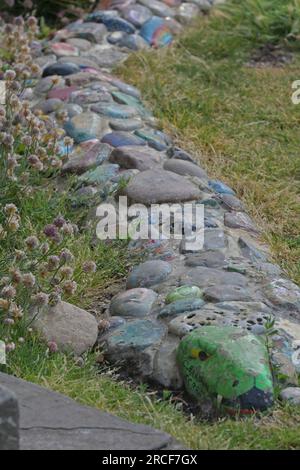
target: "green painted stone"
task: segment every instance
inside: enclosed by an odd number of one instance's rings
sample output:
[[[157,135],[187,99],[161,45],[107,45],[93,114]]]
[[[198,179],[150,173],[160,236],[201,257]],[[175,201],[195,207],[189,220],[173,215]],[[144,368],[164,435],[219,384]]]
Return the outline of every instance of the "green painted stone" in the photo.
[[[168,305],[161,309],[159,313],[159,318],[165,318],[172,317],[185,312],[189,312],[197,310],[202,308],[205,303],[202,299],[197,298],[195,299],[185,299],[179,300]]]
[[[138,113],[144,117],[148,117],[152,115],[144,106],[141,102],[140,100],[133,96],[127,94],[120,91],[114,91],[113,90],[112,95],[116,102],[135,108],[138,112]]]
[[[91,171],[86,172],[78,178],[80,182],[81,181],[87,184],[100,184],[105,183],[117,174],[119,170],[119,166],[118,165],[110,164],[104,164]]]
[[[183,286],[176,289],[168,294],[165,300],[165,303],[168,304],[181,300],[189,299],[202,298],[202,291],[196,286],[190,286],[186,285],[188,286]]]
[[[180,343],[177,354],[177,359],[187,391],[198,400],[205,394],[216,397],[223,397],[224,405],[245,412],[256,410],[263,410],[273,405],[273,382],[269,362],[268,352],[263,339],[238,328],[233,327],[203,326],[188,334]]]
[[[200,201],[201,203],[202,204],[207,207],[211,207],[216,208],[220,207],[220,205],[218,201],[214,199],[205,199]]]
[[[141,319],[142,320],[136,320],[126,324],[115,330],[111,336],[107,340],[107,346],[110,353],[118,351],[120,354],[119,360],[121,358],[122,353],[129,349],[136,352],[152,347],[161,341],[166,332],[166,328],[161,324],[151,322],[153,321]]]

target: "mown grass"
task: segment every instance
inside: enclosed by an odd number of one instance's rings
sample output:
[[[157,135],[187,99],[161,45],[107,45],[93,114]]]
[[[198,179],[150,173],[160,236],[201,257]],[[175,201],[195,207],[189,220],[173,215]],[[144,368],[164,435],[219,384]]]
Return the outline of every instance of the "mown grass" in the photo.
[[[230,1],[220,10],[216,10],[210,17],[198,19],[192,28],[169,49],[133,55],[118,71],[120,77],[138,86],[161,122],[164,129],[172,133],[178,144],[191,151],[208,170],[212,177],[221,178],[233,187],[246,204],[248,210],[262,229],[264,239],[270,244],[274,258],[296,282],[300,283],[300,194],[299,119],[300,107],[292,103],[292,83],[300,77],[300,57],[295,51],[293,62],[282,67],[250,67],[246,65],[256,49],[267,43],[283,46],[296,51],[300,44],[298,32],[300,12],[295,6],[298,2],[288,1],[253,0],[249,2]]]

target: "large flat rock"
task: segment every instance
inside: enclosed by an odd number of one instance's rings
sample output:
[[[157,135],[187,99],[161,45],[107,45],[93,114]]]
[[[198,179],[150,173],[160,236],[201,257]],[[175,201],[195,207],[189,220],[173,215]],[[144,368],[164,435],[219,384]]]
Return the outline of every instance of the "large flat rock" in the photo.
[[[201,194],[198,188],[182,176],[172,172],[159,169],[154,169],[141,172],[130,182],[125,191],[125,194],[133,201],[138,203],[147,204],[181,202],[194,200],[199,198]]]
[[[80,405],[69,398],[28,382],[0,373],[0,385],[8,388],[16,395],[19,403],[20,417],[20,449],[25,450],[145,450],[178,449],[181,447],[168,434],[155,430],[148,426],[132,424],[119,418],[90,407]]]

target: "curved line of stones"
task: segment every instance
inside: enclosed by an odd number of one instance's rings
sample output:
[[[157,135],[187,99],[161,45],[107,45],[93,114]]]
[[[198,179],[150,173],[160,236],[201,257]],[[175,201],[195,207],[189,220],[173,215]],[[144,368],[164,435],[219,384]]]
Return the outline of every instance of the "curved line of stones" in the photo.
[[[116,206],[120,181],[127,180],[124,192],[132,202],[150,203],[191,201],[205,206],[205,242],[203,251],[193,253],[186,249],[185,240],[140,240],[129,244],[129,250],[144,256],[145,260],[129,274],[126,290],[115,297],[110,305],[106,329],[99,338],[100,343],[105,343],[108,356],[113,363],[123,361],[131,374],[153,379],[166,387],[178,388],[183,385],[176,366],[176,349],[183,336],[199,326],[212,324],[240,326],[256,334],[264,334],[270,318],[275,318],[279,332],[275,338],[275,356],[289,378],[288,383],[295,381],[295,365],[291,359],[300,340],[300,289],[283,275],[279,267],[270,262],[267,249],[258,242],[259,232],[245,211],[242,203],[231,189],[220,181],[211,180],[206,173],[189,154],[173,145],[172,140],[159,129],[156,119],[143,105],[139,91],[109,74],[110,70],[128,57],[131,50],[168,44],[185,23],[203,10],[207,11],[214,2],[210,0],[193,0],[189,2],[170,0],[164,2],[143,0],[136,1],[111,1],[112,10],[97,12],[58,31],[52,41],[33,45],[36,61],[43,69],[43,78],[35,85],[33,93],[26,92],[33,106],[40,109],[52,119],[52,124],[59,122],[62,110],[69,115],[64,129],[74,140],[73,157],[63,168],[63,173],[74,173],[78,175],[78,188],[74,195],[74,206],[87,205],[97,195]],[[57,84],[52,85],[53,74],[57,76]],[[61,153],[65,154],[67,148],[61,143]]]

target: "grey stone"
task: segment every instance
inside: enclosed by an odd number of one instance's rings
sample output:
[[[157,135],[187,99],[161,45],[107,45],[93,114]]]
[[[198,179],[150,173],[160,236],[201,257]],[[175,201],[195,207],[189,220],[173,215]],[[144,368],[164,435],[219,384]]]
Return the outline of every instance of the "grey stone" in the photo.
[[[243,211],[244,209],[244,205],[236,196],[229,194],[220,194],[219,197],[225,207],[231,210],[238,211]]]
[[[286,308],[290,310],[292,315],[298,318],[300,311],[300,288],[294,283],[287,279],[279,278],[271,281],[264,289],[264,291],[268,299],[276,306],[280,308]]]
[[[152,379],[154,380],[164,387],[168,388],[172,390],[176,390],[182,388],[183,382],[177,365],[176,356],[178,347],[180,342],[179,338],[169,335],[163,342],[160,347],[160,348],[155,357],[154,363],[154,367],[152,375]]]
[[[117,450],[154,450],[178,448],[179,444],[167,434],[155,430],[148,426],[133,424],[91,407],[81,405],[67,397],[31,383],[0,373],[0,383],[13,390],[19,400],[20,414],[20,444],[21,450],[106,450],[110,451]]]
[[[153,261],[147,261],[135,267],[128,277],[127,282],[127,289],[130,289],[138,287],[148,287],[156,285],[162,282],[167,279],[170,274],[172,270],[171,266],[168,262],[157,260]]]
[[[33,324],[34,329],[43,337],[46,342],[55,342],[60,351],[71,352],[77,355],[82,354],[94,346],[97,340],[98,330],[98,326],[95,317],[86,311],[79,308],[74,305],[65,302],[61,302],[53,307],[46,306],[37,313],[33,311],[31,315],[34,319]]]
[[[207,175],[205,171],[197,165],[188,161],[181,160],[179,159],[174,158],[167,160],[164,164],[164,169],[178,174],[184,176],[193,176],[197,177],[201,179],[206,179]]]
[[[64,165],[62,169],[62,173],[73,173],[80,174],[90,169],[100,165],[108,159],[111,152],[111,148],[106,144],[95,141],[87,141],[76,147],[75,151],[71,155],[68,161]]]
[[[267,260],[267,254],[262,251],[262,247],[257,245],[254,240],[250,241],[246,238],[244,237],[240,237],[238,241],[241,251],[243,255],[244,256],[252,261],[259,261],[266,262]]]
[[[238,286],[222,285],[215,285],[204,290],[204,298],[208,301],[214,302],[235,301],[249,301],[253,300],[253,296],[247,288]]]
[[[227,240],[224,231],[220,229],[205,229],[204,236],[204,250],[216,250],[225,248],[227,244]]]
[[[181,276],[181,285],[189,284],[195,285],[201,288],[207,288],[211,286],[220,285],[235,285],[241,287],[245,287],[247,284],[247,278],[239,273],[230,273],[211,268],[203,267],[196,267],[191,269],[186,273]]]
[[[290,387],[286,388],[280,392],[280,398],[284,401],[291,403],[294,405],[300,405],[300,388],[298,387]]]
[[[70,36],[72,37],[84,39],[94,43],[99,43],[103,41],[105,35],[107,30],[103,24],[98,24],[90,22],[86,22],[84,23],[78,24],[76,25],[72,28]]]
[[[257,228],[254,225],[251,219],[248,215],[243,212],[227,212],[224,216],[224,220],[225,226],[236,229],[242,229],[247,231],[258,232]]]
[[[170,202],[180,202],[194,200],[200,198],[200,190],[195,186],[183,177],[174,173],[168,171],[155,169],[151,170],[145,171],[135,177],[126,188],[125,193],[132,201],[147,204]]]
[[[184,312],[188,312],[200,309],[204,304],[205,302],[201,299],[197,298],[199,299],[186,299],[178,300],[167,305],[162,308],[159,312],[158,317],[163,319],[175,316]]]
[[[161,153],[153,149],[140,147],[136,146],[127,146],[114,149],[110,157],[110,162],[118,164],[121,168],[130,169],[137,169],[141,171],[145,171],[157,166],[161,164],[162,158]]]
[[[135,119],[110,119],[109,124],[112,129],[118,131],[133,131],[139,129],[143,127],[143,123],[141,119],[137,118],[133,118]]]
[[[110,361],[123,367],[130,371],[131,375],[140,375],[143,377],[150,377],[153,371],[155,356],[161,344],[167,333],[167,328],[162,324],[153,322],[146,319],[142,319],[129,322],[112,332],[105,341],[105,349],[106,355]]]
[[[255,333],[255,328],[259,327],[263,328],[266,323],[271,319],[271,311],[266,305],[261,302],[238,302],[232,301],[213,304],[205,304],[201,309],[179,315],[172,319],[168,326],[170,333],[180,337],[184,336],[195,329],[204,326],[212,325],[219,326],[232,326],[241,328]]]
[[[119,294],[114,297],[110,305],[110,311],[111,315],[114,315],[128,317],[144,317],[150,314],[152,306],[156,299],[157,295],[154,291],[144,288],[135,288]]]
[[[176,15],[176,19],[182,23],[187,24],[191,22],[191,21],[195,19],[195,17],[199,15],[199,7],[193,3],[183,3],[183,4],[179,6]]]
[[[2,387],[3,383],[1,379],[1,373],[0,375],[0,450],[18,450],[19,446],[19,411],[17,399],[14,393],[5,387]]]
[[[212,251],[207,251],[200,253],[196,255],[189,255],[186,260],[185,264],[188,266],[193,267],[200,266],[212,268],[222,267],[226,265],[225,256],[222,252],[218,251],[214,251],[210,250]]]

